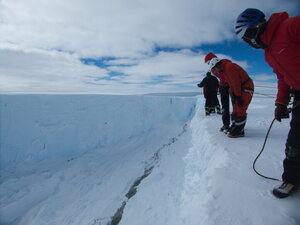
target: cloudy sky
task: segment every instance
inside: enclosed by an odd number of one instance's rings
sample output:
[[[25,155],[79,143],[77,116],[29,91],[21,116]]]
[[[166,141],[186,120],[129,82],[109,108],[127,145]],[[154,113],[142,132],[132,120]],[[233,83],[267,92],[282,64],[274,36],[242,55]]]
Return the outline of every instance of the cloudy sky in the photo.
[[[275,77],[263,58],[263,52],[250,48],[235,37],[233,27],[236,17],[246,8],[258,8],[265,12],[268,18],[272,12],[288,11],[291,17],[300,13],[300,4],[298,0],[153,0],[0,0],[0,93],[96,93],[119,94],[135,94],[157,92],[199,91],[196,85],[203,77],[208,68],[203,62],[204,55],[210,51],[215,52],[218,56],[228,58],[242,65],[255,80],[263,80],[274,81]]]

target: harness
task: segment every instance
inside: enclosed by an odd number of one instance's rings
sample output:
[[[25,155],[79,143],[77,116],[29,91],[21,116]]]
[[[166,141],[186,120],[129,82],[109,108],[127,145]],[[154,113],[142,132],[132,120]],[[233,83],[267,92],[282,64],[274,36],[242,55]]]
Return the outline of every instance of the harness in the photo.
[[[249,92],[252,96],[254,92],[254,89],[252,88],[247,87],[243,87],[244,85],[250,81],[252,81],[252,80],[249,76],[245,81],[241,83],[242,89],[242,91],[247,92]]]
[[[252,80],[249,76],[245,81],[241,83],[242,86],[246,84],[248,82]]]

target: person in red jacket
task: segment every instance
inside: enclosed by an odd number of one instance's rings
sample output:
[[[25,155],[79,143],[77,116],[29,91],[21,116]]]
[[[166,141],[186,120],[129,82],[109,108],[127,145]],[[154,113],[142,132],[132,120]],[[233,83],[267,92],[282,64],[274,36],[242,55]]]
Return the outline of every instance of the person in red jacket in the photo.
[[[273,189],[273,194],[277,197],[282,198],[286,197],[300,189],[300,15],[289,18],[288,12],[273,13],[267,21],[264,13],[257,9],[248,8],[238,16],[235,27],[235,31],[237,35],[251,46],[255,48],[264,50],[266,60],[276,74],[278,79],[278,88],[277,97],[275,103],[275,109],[274,116],[276,120],[280,121],[288,115],[288,111],[287,106],[290,100],[291,92],[294,96],[294,101],[292,111],[292,117],[290,125],[290,129],[286,143],[285,152],[286,156],[283,162],[284,171],[282,175],[283,182],[280,186]]]
[[[252,98],[254,90],[254,85],[252,80],[244,69],[238,65],[234,63],[229,60],[220,60],[217,56],[208,61],[208,63],[212,72],[218,74],[223,74],[225,79],[228,83],[229,87],[229,94],[230,92],[233,107],[232,118],[232,122],[231,126],[229,130],[228,137],[234,138],[237,137],[244,137],[244,128],[246,123],[247,115],[247,110]]]
[[[222,119],[223,125],[220,129],[221,132],[228,133],[230,125],[230,113],[229,94],[229,85],[227,81],[225,79],[224,74],[220,73],[216,73],[215,71],[212,71],[215,76],[219,78],[220,81],[219,86],[219,90],[221,98],[222,112]],[[209,53],[205,56],[204,61],[206,63],[208,63],[212,58],[216,58],[217,56],[213,53]],[[225,61],[228,59],[223,59],[220,61]]]

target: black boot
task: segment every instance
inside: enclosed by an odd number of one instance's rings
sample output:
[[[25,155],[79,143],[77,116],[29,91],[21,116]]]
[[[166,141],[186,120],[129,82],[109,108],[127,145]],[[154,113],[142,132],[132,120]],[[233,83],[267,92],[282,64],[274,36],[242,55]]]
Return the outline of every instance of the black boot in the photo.
[[[235,125],[235,123],[237,116],[233,114],[231,114],[231,123],[230,127],[228,131],[229,132],[232,130]]]
[[[229,131],[230,127],[228,125],[224,125],[220,128],[220,132],[224,132],[226,135]]]
[[[206,116],[210,115],[210,107],[205,107],[205,110]]]
[[[236,117],[235,123],[233,127],[231,128],[229,134],[228,132],[228,137],[233,138],[240,137],[244,137],[244,129],[246,122],[246,116],[244,117]]]
[[[289,196],[294,193],[298,192],[300,189],[300,187],[298,186],[296,186],[290,183],[284,182],[279,186],[274,188],[272,192],[274,196],[276,196],[278,198],[285,198]]]

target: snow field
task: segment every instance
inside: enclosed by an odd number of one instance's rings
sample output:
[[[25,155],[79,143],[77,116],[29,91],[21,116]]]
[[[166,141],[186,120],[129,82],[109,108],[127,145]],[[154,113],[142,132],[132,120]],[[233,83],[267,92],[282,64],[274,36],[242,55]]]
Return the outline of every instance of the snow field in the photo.
[[[194,115],[195,96],[187,98],[181,97],[122,96],[40,96],[1,96],[1,132],[1,149],[1,183],[0,218],[1,224],[42,224],[46,221],[50,224],[88,224],[96,222],[106,223],[125,199],[125,195],[134,181],[143,174],[145,167],[153,162],[153,155],[167,143],[172,142],[172,138],[181,133],[185,123]],[[31,143],[41,142],[40,148]]]
[[[300,225],[300,194],[281,200],[274,198],[270,191],[278,182],[266,180],[256,175],[252,169],[252,163],[261,148],[268,128],[273,118],[274,99],[260,95],[255,95],[248,111],[248,119],[244,138],[230,139],[220,132],[221,119],[219,115],[204,116],[204,104],[203,97],[157,96],[0,96],[1,112],[1,165],[0,200],[0,225],[117,225],[111,224],[113,215],[125,204],[118,224],[123,225],[233,225]],[[258,170],[265,175],[280,178],[282,171],[282,161],[284,157],[284,147],[289,127],[289,119],[273,125],[265,150],[259,159],[256,166]],[[129,198],[126,196],[134,183],[144,175],[149,168],[150,173],[136,186],[136,193]]]

